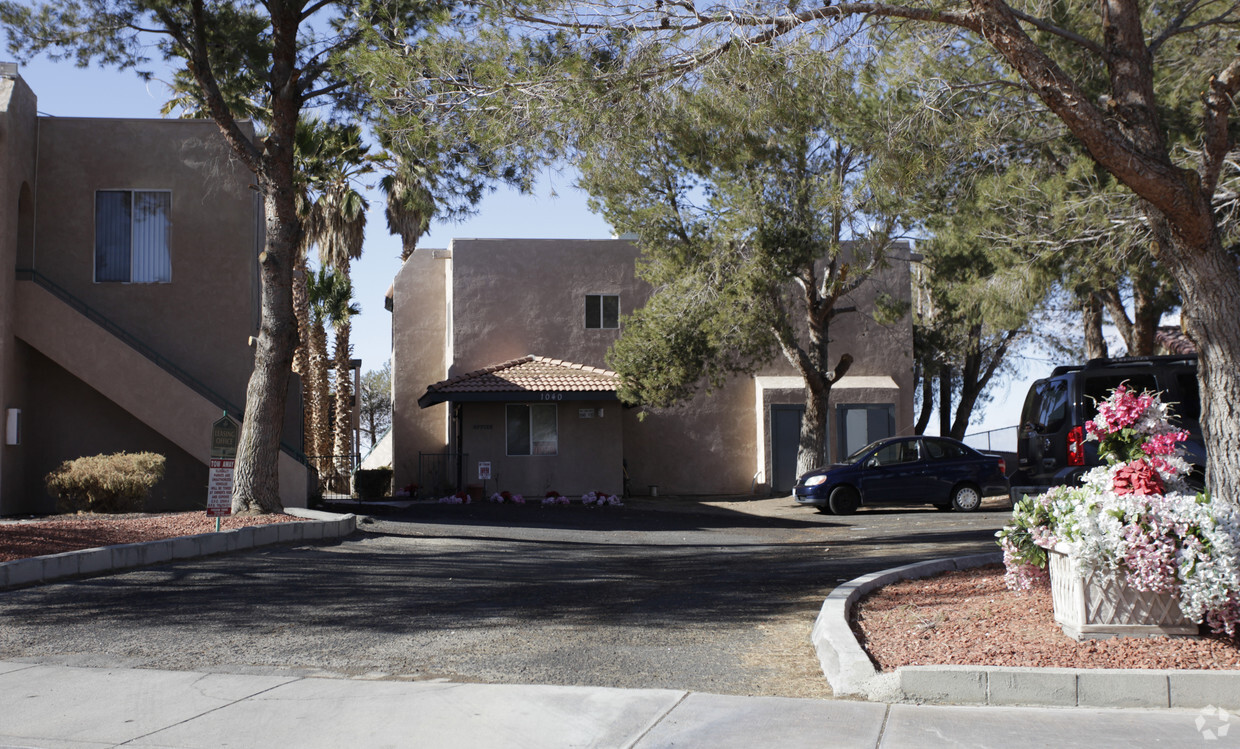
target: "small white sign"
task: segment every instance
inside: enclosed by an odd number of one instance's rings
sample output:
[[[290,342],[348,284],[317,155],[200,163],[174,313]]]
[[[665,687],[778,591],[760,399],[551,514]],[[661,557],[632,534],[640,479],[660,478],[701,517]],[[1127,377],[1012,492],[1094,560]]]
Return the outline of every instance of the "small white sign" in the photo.
[[[579,409],[579,419],[590,419],[594,418],[595,412],[593,408],[586,408],[582,409]]]
[[[207,508],[207,517],[214,517],[227,516],[231,515],[231,498],[234,480],[235,458],[211,458],[210,463]]]
[[[484,462],[480,461],[478,464],[478,480],[489,480],[492,478],[491,471],[491,461]]]

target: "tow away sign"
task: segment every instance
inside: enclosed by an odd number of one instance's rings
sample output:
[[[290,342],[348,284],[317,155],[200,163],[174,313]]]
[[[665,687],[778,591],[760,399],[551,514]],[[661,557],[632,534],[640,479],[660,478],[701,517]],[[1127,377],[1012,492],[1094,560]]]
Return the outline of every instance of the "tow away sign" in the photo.
[[[212,518],[231,515],[231,501],[237,444],[239,431],[235,422],[226,415],[212,424],[211,449],[207,506],[207,516]]]

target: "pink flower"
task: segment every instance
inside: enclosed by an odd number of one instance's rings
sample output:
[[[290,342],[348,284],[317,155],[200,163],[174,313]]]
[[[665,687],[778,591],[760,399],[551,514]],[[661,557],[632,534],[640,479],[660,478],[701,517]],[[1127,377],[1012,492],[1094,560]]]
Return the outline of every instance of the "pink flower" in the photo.
[[[1224,604],[1214,609],[1207,611],[1205,619],[1207,623],[1214,632],[1219,633],[1225,632],[1228,636],[1235,637],[1240,623],[1240,597],[1233,591]]]
[[[1121,430],[1134,424],[1156,400],[1152,395],[1146,394],[1137,395],[1122,384],[1114,390],[1112,395],[1098,405],[1098,413],[1106,427],[1092,423],[1086,426],[1090,433],[1104,436]]]
[[[1150,456],[1159,455],[1173,455],[1177,448],[1177,443],[1187,440],[1190,435],[1186,430],[1177,432],[1168,432],[1148,437],[1142,447],[1143,452]]]

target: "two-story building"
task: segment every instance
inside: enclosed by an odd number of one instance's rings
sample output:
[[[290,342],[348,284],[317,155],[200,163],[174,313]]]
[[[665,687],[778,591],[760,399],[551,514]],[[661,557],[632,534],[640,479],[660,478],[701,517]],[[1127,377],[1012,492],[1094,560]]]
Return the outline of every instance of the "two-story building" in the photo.
[[[166,478],[155,488],[147,509],[189,509],[206,506],[211,424],[226,411],[239,419],[254,358],[249,342],[259,322],[257,256],[263,241],[262,207],[250,173],[230,152],[212,121],[39,117],[35,97],[12,63],[0,64],[0,418],[5,436],[0,448],[0,515],[48,512],[56,505],[44,489],[44,477],[66,459],[122,451],[153,451],[167,456]],[[305,506],[309,473],[295,456],[300,447],[300,402],[294,394],[284,430],[286,446],[278,465],[285,506]]]
[[[795,479],[795,461],[804,396],[804,383],[789,363],[777,358],[753,377],[733,377],[726,386],[676,408],[652,411],[643,418],[617,401],[618,376],[606,369],[606,352],[620,334],[620,318],[645,304],[651,289],[634,274],[638,249],[627,240],[456,239],[447,250],[418,249],[402,266],[393,285],[393,466],[396,487],[419,483],[423,494],[435,494],[461,483],[486,485],[487,490],[508,490],[541,497],[547,490],[575,496],[590,491],[622,492],[627,481],[632,493],[739,494],[789,491]],[[829,455],[838,458],[877,438],[912,431],[912,330],[909,316],[885,326],[871,316],[878,293],[909,299],[909,248],[901,242],[889,251],[887,265],[845,301],[859,311],[836,318],[831,327],[833,356],[851,352],[855,364],[832,389],[828,431]]]

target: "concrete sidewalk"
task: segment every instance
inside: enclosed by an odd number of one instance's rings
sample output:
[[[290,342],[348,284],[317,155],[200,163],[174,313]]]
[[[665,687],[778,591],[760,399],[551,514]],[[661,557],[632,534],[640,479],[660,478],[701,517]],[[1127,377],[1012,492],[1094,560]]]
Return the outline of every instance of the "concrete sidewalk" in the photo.
[[[846,701],[726,696],[678,691],[355,680],[107,668],[83,668],[0,661],[0,747],[80,748],[125,746],[195,748],[294,747],[401,747],[475,749],[586,747],[648,749],[659,747],[706,747],[710,749],[785,747],[907,747],[958,746],[991,747],[1054,746],[1124,747],[1143,746],[1240,746],[1240,727],[1230,733],[1230,715],[1192,710],[1117,710],[924,706]]]

